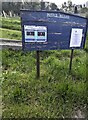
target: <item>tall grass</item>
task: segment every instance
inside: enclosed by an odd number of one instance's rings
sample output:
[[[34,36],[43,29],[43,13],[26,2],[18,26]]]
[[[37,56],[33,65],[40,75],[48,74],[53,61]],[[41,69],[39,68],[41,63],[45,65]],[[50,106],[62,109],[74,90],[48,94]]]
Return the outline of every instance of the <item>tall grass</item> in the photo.
[[[64,50],[63,52],[62,50],[62,55],[58,56],[61,52],[57,51],[52,51],[48,53],[50,54],[44,57],[44,52],[41,53],[41,75],[40,79],[36,79],[36,56],[35,52],[31,52],[23,53],[22,51],[4,50],[3,51],[3,63],[2,61],[3,67],[3,75],[4,79],[2,88],[3,90],[3,98],[4,108],[3,117],[32,117],[48,117],[52,118],[61,117],[71,117],[74,110],[76,108],[83,110],[83,112],[86,110],[88,101],[88,97],[86,94],[87,89],[86,86],[86,76],[84,70],[85,72],[85,52],[80,50],[81,54],[78,53],[80,52],[76,52],[74,59],[73,64],[72,74],[69,74],[68,69],[69,61],[69,57],[64,58]],[[69,54],[68,51],[67,54]]]

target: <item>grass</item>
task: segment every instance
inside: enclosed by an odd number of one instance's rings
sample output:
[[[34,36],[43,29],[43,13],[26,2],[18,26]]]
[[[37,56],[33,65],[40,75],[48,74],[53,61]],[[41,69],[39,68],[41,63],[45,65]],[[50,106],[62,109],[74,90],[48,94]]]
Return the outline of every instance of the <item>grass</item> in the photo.
[[[59,51],[61,50],[51,51],[44,51],[40,52],[40,69],[41,75],[40,79],[36,79],[36,52],[24,52],[20,50],[18,51],[7,49],[2,50],[2,72],[3,76],[1,81],[2,85],[2,92],[3,90],[2,97],[2,103],[3,107],[2,111],[3,111],[2,117],[5,118],[29,118],[33,117],[38,118],[64,118],[62,117],[70,118],[72,117],[75,111],[80,109],[87,117],[88,94],[88,85],[86,71],[87,73],[87,66],[86,57],[88,50],[87,42],[84,50],[74,50],[74,55],[72,69],[71,73],[69,73],[69,70],[70,52],[69,50],[65,50]],[[15,39],[21,39],[21,33],[19,29],[16,27],[20,25],[19,19],[15,20],[10,18],[6,19],[3,18],[3,28],[0,28],[0,31],[2,31],[2,37],[6,38]],[[13,23],[16,23],[16,26],[14,26],[12,31],[12,27]]]
[[[46,56],[44,56],[45,52],[41,52],[41,75],[40,79],[36,79],[36,65],[35,52],[32,52],[24,53],[21,51],[5,50],[4,49],[2,53],[3,55],[3,59],[2,63],[3,67],[3,77],[4,79],[2,87],[3,93],[3,102],[4,106],[3,111],[3,117],[7,118],[14,117],[18,117],[16,118],[23,117],[21,118],[28,117],[47,117],[51,118],[60,117],[71,117],[72,114],[75,108],[76,107],[80,107],[78,108],[84,110],[87,106],[88,100],[88,96],[86,95],[86,91],[87,91],[86,87],[85,62],[86,64],[85,57],[85,53],[82,49],[81,54],[77,51],[76,52],[73,63],[73,67],[72,72],[73,73],[69,74],[68,69],[69,62],[69,58],[68,56],[64,58],[64,51],[62,51],[62,57],[57,57],[57,55],[61,54],[61,52],[57,51],[52,51],[50,52],[48,57],[48,51]]]
[[[21,40],[21,31],[12,30],[3,28],[0,28],[0,38],[13,39]]]
[[[8,18],[6,18],[6,19],[2,17],[1,19],[0,17],[0,22],[2,23],[1,27],[6,29],[17,30],[21,31],[21,25],[19,17],[18,19]]]
[[[2,23],[0,26],[1,26],[0,31],[0,38],[14,39],[21,40],[22,39],[21,32],[21,27],[20,18],[16,19],[12,18],[5,18],[1,17],[0,19],[0,23]]]

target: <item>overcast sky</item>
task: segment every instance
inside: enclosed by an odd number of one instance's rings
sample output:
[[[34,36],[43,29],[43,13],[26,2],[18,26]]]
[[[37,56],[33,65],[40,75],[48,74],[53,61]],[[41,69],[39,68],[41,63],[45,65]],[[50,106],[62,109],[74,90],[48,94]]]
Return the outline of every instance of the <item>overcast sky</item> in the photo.
[[[57,5],[61,5],[63,3],[69,1],[67,0],[42,0],[44,1],[56,3]],[[85,4],[86,2],[87,1],[88,1],[88,0],[75,0],[71,0],[73,4]]]

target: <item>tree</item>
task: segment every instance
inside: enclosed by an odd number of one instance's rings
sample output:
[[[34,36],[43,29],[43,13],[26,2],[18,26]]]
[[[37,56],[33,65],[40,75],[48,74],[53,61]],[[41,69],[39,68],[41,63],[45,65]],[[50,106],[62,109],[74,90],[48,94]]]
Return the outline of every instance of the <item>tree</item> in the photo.
[[[58,10],[58,8],[56,4],[55,3],[43,2],[28,2],[29,0],[26,0],[27,2],[23,2],[25,1],[23,0],[20,2],[2,2],[2,11],[6,11],[4,12],[9,15],[9,13],[11,17],[13,13],[14,16],[14,14],[19,15],[20,15],[20,9],[25,9],[34,10],[38,11],[36,10],[42,10],[40,9],[45,10]]]
[[[67,5],[65,1],[64,4],[65,7]]]
[[[51,3],[50,5],[50,9],[53,10],[57,10],[58,8],[56,4],[55,3]]]
[[[74,6],[74,13],[77,14],[78,12],[77,6]]]
[[[74,6],[71,0],[68,0],[67,3],[65,1],[62,5],[62,8],[61,9],[65,12],[73,12],[74,10],[73,11],[74,7]]]
[[[40,8],[40,3],[36,2],[25,2],[21,1],[23,2],[2,2],[2,11],[4,11],[8,14],[12,12],[14,14],[15,14],[19,15],[20,13],[20,9],[25,8],[23,9],[35,10],[39,10]]]

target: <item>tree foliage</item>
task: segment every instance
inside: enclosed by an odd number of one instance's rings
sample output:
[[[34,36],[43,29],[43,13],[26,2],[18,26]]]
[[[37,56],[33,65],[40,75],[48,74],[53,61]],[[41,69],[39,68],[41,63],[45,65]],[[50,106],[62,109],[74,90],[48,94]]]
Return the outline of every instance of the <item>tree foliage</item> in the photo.
[[[71,0],[67,0],[69,1],[63,3],[61,9],[62,10],[65,12],[76,13],[76,14],[79,13],[79,14],[84,13],[84,14],[88,13],[88,8],[85,4],[81,5],[82,4],[79,5],[73,4]]]
[[[43,2],[2,2],[2,10],[0,10],[2,13],[4,11],[8,16],[10,12],[13,14],[19,15],[20,13],[20,9],[24,9],[35,10],[42,10],[40,9],[45,10],[57,10],[58,8],[56,4],[55,3]]]

